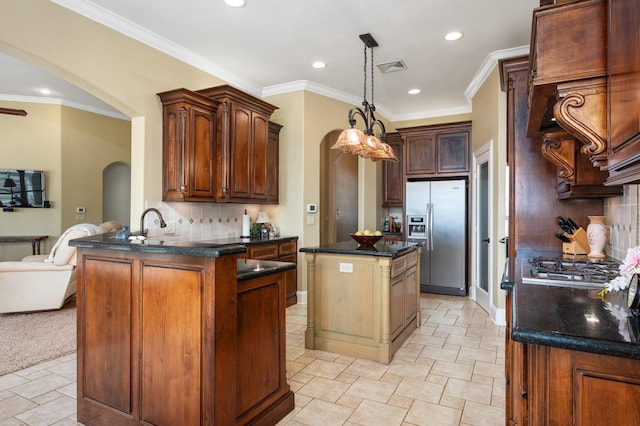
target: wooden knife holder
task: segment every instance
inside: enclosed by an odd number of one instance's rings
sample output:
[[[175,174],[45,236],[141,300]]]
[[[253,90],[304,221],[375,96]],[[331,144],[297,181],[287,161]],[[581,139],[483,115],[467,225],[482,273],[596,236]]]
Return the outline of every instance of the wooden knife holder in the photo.
[[[563,242],[562,246],[563,248],[563,254],[580,255],[587,255],[590,251],[587,235],[584,229],[580,227],[579,229],[572,234],[567,233],[563,234],[572,241],[568,242]]]

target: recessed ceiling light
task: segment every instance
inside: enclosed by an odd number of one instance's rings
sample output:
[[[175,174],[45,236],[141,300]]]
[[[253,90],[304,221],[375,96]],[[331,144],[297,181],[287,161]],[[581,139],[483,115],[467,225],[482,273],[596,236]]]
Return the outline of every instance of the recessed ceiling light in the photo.
[[[317,62],[313,62],[312,67],[317,69],[321,69],[326,67],[326,63],[325,63],[321,61],[315,61]]]
[[[420,93],[422,91],[419,89],[410,89],[408,92],[408,94],[413,95]]]
[[[246,4],[246,0],[225,0],[225,2],[228,6],[236,8],[240,8],[245,6]]]
[[[41,88],[43,89],[39,89],[39,92],[44,95],[48,95],[52,94],[52,91],[50,89],[46,88]]]
[[[446,34],[444,38],[449,41],[454,41],[459,39],[463,37],[463,34],[460,32],[455,31],[447,34]]]

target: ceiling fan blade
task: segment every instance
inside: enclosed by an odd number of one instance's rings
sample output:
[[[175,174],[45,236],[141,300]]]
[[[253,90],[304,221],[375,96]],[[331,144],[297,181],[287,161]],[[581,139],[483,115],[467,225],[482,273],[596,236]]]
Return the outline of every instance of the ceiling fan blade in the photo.
[[[5,114],[22,116],[26,116],[27,114],[28,113],[24,110],[19,109],[3,108],[0,107],[0,113]]]

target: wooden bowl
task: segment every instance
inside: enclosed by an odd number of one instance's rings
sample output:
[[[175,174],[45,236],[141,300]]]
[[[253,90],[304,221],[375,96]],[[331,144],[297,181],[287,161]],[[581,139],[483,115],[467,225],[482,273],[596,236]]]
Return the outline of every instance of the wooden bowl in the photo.
[[[361,246],[359,247],[373,247],[377,241],[378,242],[382,237],[382,235],[357,235],[353,233],[349,235]]]

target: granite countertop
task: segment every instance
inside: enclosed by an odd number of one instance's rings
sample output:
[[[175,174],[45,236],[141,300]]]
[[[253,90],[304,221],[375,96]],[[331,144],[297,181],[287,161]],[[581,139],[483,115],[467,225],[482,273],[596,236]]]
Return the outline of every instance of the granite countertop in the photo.
[[[209,240],[204,240],[190,236],[181,236],[151,237],[142,241],[122,241],[115,239],[117,232],[112,232],[71,240],[69,245],[81,248],[90,248],[140,252],[173,254],[203,257],[218,257],[228,255],[246,253],[246,245],[261,244],[283,240],[296,239],[298,237],[283,236],[268,240],[254,240],[246,238],[233,238]]]
[[[625,295],[618,292],[609,293],[603,301],[599,296],[600,290],[530,284],[523,284],[518,280],[513,288],[513,307],[512,340],[521,342],[634,359],[640,359],[640,348],[638,332],[638,319],[628,315]]]
[[[360,255],[390,257],[395,257],[414,250],[422,244],[417,242],[397,241],[379,241],[372,247],[359,247],[359,244],[353,240],[349,240],[328,245],[300,248],[299,252],[324,253]]]

